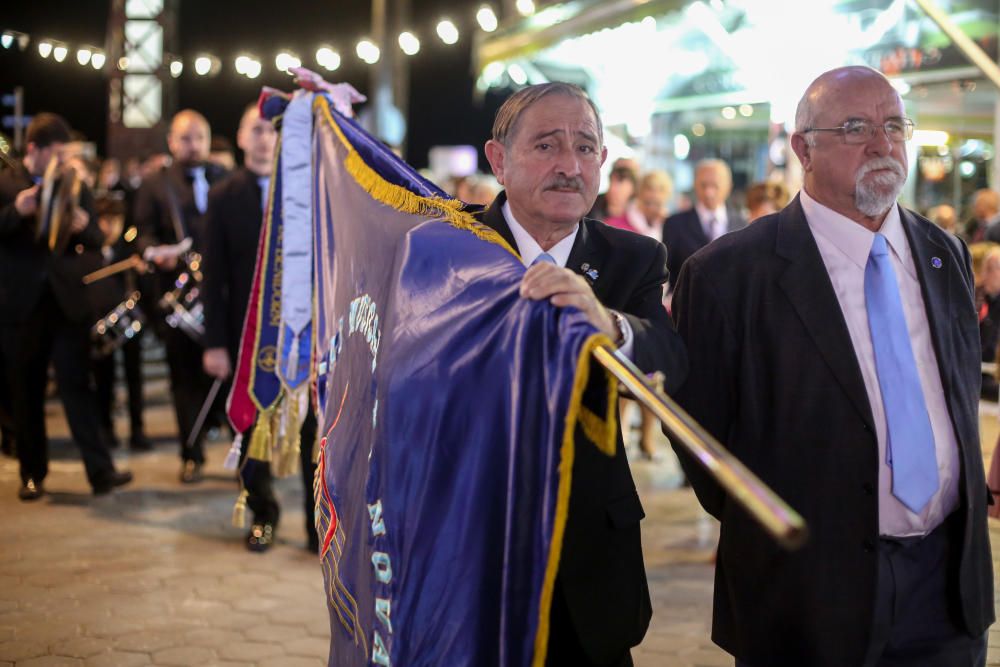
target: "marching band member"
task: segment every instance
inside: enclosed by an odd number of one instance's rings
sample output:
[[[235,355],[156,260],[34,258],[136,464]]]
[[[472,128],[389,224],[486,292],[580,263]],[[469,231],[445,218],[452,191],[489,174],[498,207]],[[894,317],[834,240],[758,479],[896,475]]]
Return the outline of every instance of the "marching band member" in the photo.
[[[210,144],[210,127],[204,116],[194,110],[182,110],[173,117],[167,139],[168,148],[173,158],[172,165],[145,180],[137,193],[133,217],[139,233],[139,248],[157,270],[159,279],[154,287],[156,299],[173,289],[175,281],[184,268],[184,259],[188,251],[203,252],[206,239],[206,212],[210,185],[224,176],[223,170],[208,161]],[[203,431],[192,435],[200,409],[208,396],[212,380],[201,370],[202,344],[179,327],[168,326],[164,320],[157,327],[166,347],[171,389],[180,435],[182,466],[180,478],[183,483],[201,482],[204,459]]]
[[[89,328],[94,314],[81,276],[100,266],[101,233],[93,209],[93,199],[87,187],[81,189],[80,204],[67,211],[68,241],[64,251],[50,249],[48,229],[35,227],[43,194],[43,177],[51,160],[59,160],[61,149],[70,139],[70,128],[62,118],[52,113],[38,113],[26,131],[27,149],[21,164],[0,174],[0,348],[13,407],[22,485],[18,497],[26,502],[44,496],[44,480],[49,470],[44,409],[48,362],[53,360],[59,391],[74,441],[81,451],[87,477],[96,496],[132,481],[132,473],[116,470],[105,442],[100,437],[89,359]]]

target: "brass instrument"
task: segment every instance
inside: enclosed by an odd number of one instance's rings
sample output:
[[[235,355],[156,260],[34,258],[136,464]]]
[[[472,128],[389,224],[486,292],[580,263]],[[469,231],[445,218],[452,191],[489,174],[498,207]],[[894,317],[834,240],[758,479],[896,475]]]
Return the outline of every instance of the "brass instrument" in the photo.
[[[42,180],[36,228],[36,240],[44,240],[50,251],[56,254],[63,254],[69,241],[74,211],[79,205],[82,182],[77,173],[72,167],[60,165],[58,159],[54,157],[48,163]]]
[[[593,351],[594,358],[620,381],[635,398],[658,417],[671,437],[701,463],[723,489],[747,511],[779,544],[788,549],[796,549],[804,544],[808,535],[807,527],[802,517],[791,508],[727,450],[676,403],[654,385],[654,381],[646,378],[638,368],[611,346],[603,345]]]
[[[95,209],[100,227],[105,236],[103,245],[108,248],[116,243],[123,236],[126,211],[125,193],[120,191],[103,191],[95,197]]]

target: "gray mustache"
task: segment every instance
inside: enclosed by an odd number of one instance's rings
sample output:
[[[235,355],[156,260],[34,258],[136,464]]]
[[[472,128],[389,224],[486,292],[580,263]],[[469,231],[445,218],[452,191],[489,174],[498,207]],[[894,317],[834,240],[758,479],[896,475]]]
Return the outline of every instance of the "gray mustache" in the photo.
[[[555,189],[568,190],[574,190],[578,192],[582,191],[583,187],[582,179],[575,177],[568,178],[559,176],[546,186],[547,190]]]
[[[900,178],[905,178],[906,174],[904,169],[901,163],[894,159],[889,157],[882,157],[873,159],[861,166],[856,176],[859,180],[872,171],[882,169],[889,169]]]

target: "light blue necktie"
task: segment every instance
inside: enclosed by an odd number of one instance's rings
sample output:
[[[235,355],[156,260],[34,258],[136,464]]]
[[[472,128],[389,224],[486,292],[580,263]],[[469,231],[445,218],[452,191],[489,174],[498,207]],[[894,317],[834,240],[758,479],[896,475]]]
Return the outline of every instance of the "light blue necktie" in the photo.
[[[209,187],[209,184],[207,180],[204,167],[194,167],[189,170],[189,175],[192,179],[192,185],[195,204],[200,214],[204,214],[207,208]]]
[[[876,233],[865,270],[864,292],[877,372],[887,424],[887,450],[888,462],[893,472],[892,493],[912,512],[919,514],[937,491],[939,484],[934,438],[911,344],[895,273],[884,235]]]
[[[544,262],[556,265],[556,260],[549,254],[544,252],[539,255],[532,261],[531,266],[533,266],[541,262]]]

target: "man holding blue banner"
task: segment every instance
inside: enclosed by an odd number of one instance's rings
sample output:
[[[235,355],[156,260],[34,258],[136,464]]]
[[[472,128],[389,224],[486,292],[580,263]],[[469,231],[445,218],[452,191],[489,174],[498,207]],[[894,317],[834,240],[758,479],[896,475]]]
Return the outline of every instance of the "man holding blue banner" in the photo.
[[[595,203],[601,166],[606,157],[601,122],[594,104],[579,87],[562,83],[550,83],[524,88],[508,99],[498,112],[486,153],[496,177],[505,188],[480,220],[500,234],[528,268],[520,285],[521,296],[536,300],[548,300],[557,307],[575,307],[645,372],[663,371],[668,391],[680,385],[687,372],[686,352],[660,301],[668,277],[664,245],[584,217]],[[629,649],[641,642],[652,614],[641,549],[639,522],[644,515],[618,432],[614,455],[610,458],[592,446],[578,446],[573,464],[569,511],[553,597],[546,665],[632,665]]]

